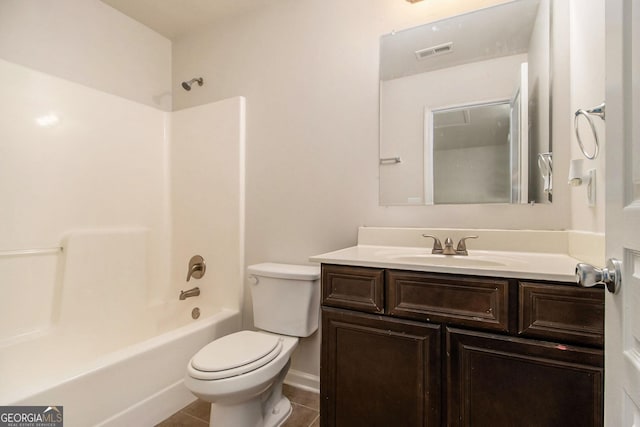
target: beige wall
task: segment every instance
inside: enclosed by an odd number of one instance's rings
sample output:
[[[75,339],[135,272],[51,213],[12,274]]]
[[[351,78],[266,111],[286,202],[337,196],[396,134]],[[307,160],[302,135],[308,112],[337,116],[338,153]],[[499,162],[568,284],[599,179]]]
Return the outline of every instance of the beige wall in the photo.
[[[171,41],[97,0],[1,0],[0,5],[0,58],[43,72],[167,111],[171,111]]]
[[[247,187],[246,264],[267,261],[305,263],[310,255],[354,245],[358,225],[542,229],[565,229],[570,227],[569,194],[561,178],[555,190],[556,204],[541,206],[414,206],[379,207],[378,202],[378,73],[379,37],[383,34],[433,20],[446,15],[439,7],[451,2],[434,0],[413,5],[403,1],[373,0],[287,0],[278,2],[265,11],[195,33],[174,42],[173,57],[174,86],[184,79],[201,74],[205,79],[205,86],[192,91],[175,93],[174,108],[179,109],[237,95],[245,96],[247,101]],[[319,339],[317,335],[302,341],[294,359],[293,369],[317,374],[319,363]],[[556,62],[554,95],[558,100],[554,114],[568,116],[568,62],[562,59]],[[569,129],[568,119],[554,121],[554,132],[562,134],[558,141],[567,141]],[[558,144],[560,162],[568,162],[568,147]],[[244,309],[247,327],[252,324],[249,296]]]
[[[571,37],[571,114],[579,109],[589,109],[601,103],[605,98],[605,40],[603,36],[605,31],[604,14],[605,4],[604,0],[570,0]],[[600,140],[600,153],[595,160],[587,160],[581,152],[574,132],[570,133],[571,159],[583,159],[585,172],[590,169],[596,168],[596,206],[588,207],[586,186],[570,187],[571,203],[571,229],[598,232],[604,232],[605,219],[604,189],[606,140],[604,122],[595,116],[593,120]],[[580,134],[587,151],[593,153],[594,137],[585,119],[581,118],[580,125]],[[566,185],[567,175],[561,177],[563,185]],[[573,118],[571,123],[573,131]]]

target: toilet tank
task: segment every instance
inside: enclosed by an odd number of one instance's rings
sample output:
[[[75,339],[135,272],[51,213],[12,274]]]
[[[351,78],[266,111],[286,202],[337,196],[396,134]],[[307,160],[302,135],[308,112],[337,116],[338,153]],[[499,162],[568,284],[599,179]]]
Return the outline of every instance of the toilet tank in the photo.
[[[291,336],[306,337],[317,331],[320,307],[320,266],[311,266],[271,263],[263,263],[249,266],[248,270],[251,280],[251,291],[253,303],[254,324],[256,328],[267,331]]]

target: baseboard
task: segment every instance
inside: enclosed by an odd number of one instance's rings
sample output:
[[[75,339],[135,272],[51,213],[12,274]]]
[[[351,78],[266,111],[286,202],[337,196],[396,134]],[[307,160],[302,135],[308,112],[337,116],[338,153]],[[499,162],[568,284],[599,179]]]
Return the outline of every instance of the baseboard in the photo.
[[[284,381],[286,384],[315,393],[320,393],[320,380],[319,376],[314,375],[310,374],[300,371],[290,369]]]
[[[180,380],[113,416],[97,425],[99,427],[115,427],[127,425],[155,425],[166,419],[195,400],[196,398],[184,385],[183,380]]]
[[[166,419],[192,402],[197,398],[185,387],[183,381],[180,380],[149,397],[116,414],[96,426],[101,427],[116,427],[126,425],[155,425]],[[285,379],[286,384],[312,392],[319,393],[320,385],[319,377],[314,375],[294,370],[290,370]]]

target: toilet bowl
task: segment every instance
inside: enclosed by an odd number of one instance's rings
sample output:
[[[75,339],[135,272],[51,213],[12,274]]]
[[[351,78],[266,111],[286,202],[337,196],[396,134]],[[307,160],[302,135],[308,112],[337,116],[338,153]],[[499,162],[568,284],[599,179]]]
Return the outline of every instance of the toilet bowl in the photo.
[[[254,324],[263,331],[240,331],[220,338],[203,347],[189,362],[184,381],[185,385],[194,395],[212,404],[210,425],[218,427],[270,427],[279,425],[291,414],[291,405],[288,399],[282,395],[282,385],[290,365],[290,357],[297,345],[299,337],[310,336],[317,329],[319,312],[319,267],[266,263],[248,267],[248,271],[254,279],[252,290],[254,301]]]

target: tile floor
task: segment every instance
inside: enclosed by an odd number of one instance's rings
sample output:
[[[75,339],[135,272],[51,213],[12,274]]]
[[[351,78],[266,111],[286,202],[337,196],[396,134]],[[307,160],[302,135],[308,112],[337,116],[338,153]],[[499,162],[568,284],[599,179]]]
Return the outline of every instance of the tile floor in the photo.
[[[318,394],[290,386],[285,384],[283,388],[284,395],[288,397],[292,404],[293,410],[292,414],[283,425],[283,427],[319,427],[319,406],[320,400]],[[157,425],[157,427],[208,427],[210,411],[210,404],[200,400],[197,400]]]

